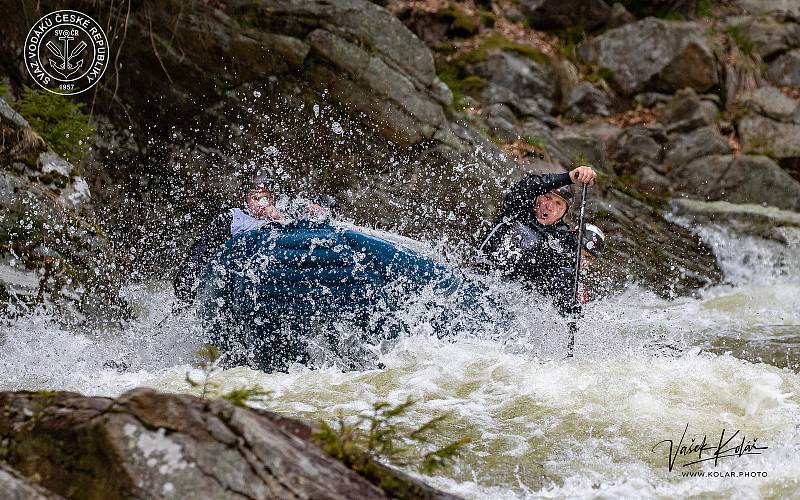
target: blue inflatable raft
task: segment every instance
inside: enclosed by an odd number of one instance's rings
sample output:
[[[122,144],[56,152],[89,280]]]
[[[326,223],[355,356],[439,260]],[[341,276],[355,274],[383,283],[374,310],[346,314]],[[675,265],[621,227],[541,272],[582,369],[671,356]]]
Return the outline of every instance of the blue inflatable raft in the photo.
[[[307,344],[309,337],[324,332],[336,336],[335,325],[344,323],[363,332],[372,342],[397,334],[388,328],[385,319],[428,286],[438,295],[450,295],[463,282],[460,274],[396,242],[368,234],[363,230],[304,220],[285,225],[277,223],[240,234],[229,240],[224,249],[202,272],[199,294],[200,312],[209,341],[222,349],[228,365],[246,365],[266,371],[284,371],[294,362],[308,363]]]

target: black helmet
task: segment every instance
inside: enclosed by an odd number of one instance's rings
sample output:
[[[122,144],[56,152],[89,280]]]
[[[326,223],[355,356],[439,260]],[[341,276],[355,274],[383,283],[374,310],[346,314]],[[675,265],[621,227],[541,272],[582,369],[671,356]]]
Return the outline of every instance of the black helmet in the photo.
[[[560,197],[566,202],[567,206],[567,210],[568,212],[574,200],[574,196],[569,186],[562,186],[564,187],[557,188],[551,191],[551,193],[555,194]]]
[[[252,190],[259,189],[265,189],[273,193],[276,193],[280,191],[277,181],[269,172],[265,172],[259,171],[252,175],[248,188]]]
[[[605,247],[605,237],[602,231],[596,226],[592,224],[585,224],[583,235],[583,248],[592,255],[597,258],[601,256]]]

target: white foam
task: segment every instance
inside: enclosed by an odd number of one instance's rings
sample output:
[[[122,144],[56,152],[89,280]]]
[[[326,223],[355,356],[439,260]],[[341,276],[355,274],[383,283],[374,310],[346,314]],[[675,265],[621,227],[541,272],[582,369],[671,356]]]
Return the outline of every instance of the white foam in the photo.
[[[498,312],[495,319],[460,318],[449,326],[454,336],[438,340],[422,302],[441,300],[430,294],[411,306],[404,317],[414,333],[375,351],[386,369],[344,373],[331,366],[315,371],[298,365],[287,374],[268,374],[244,368],[224,370],[214,378],[223,392],[235,387],[259,385],[273,393],[267,408],[312,420],[357,415],[383,399],[397,404],[410,396],[419,401],[403,419],[411,427],[448,411],[453,417],[436,443],[469,435],[474,440],[456,466],[427,480],[465,498],[655,498],[709,495],[746,498],[798,496],[800,472],[800,376],[793,371],[703,351],[706,341],[724,336],[767,341],[777,332],[766,324],[789,329],[800,323],[800,279],[769,264],[771,248],[752,243],[765,258],[723,260],[723,268],[734,276],[728,283],[705,291],[698,297],[667,301],[632,285],[619,295],[589,305],[576,339],[576,358],[565,361],[566,326],[541,300],[496,282],[488,282],[490,295],[519,316],[513,320]],[[34,314],[0,326],[0,387],[4,389],[60,389],[114,396],[141,384],[170,392],[197,392],[184,381],[199,342],[191,314],[159,322],[167,315],[171,296],[166,283],[128,288],[127,294],[136,308],[137,319],[120,331],[84,332],[62,327],[46,314]],[[767,478],[686,478],[667,470],[665,457],[650,450],[658,440],[678,436],[688,422],[691,432],[718,435],[722,428],[739,429],[769,445],[764,454],[724,462],[716,470],[765,470]],[[157,436],[142,444],[157,467],[167,457],[177,458],[174,448]],[[125,363],[128,369],[122,373],[102,365],[109,359]],[[714,245],[733,245],[723,231]]]

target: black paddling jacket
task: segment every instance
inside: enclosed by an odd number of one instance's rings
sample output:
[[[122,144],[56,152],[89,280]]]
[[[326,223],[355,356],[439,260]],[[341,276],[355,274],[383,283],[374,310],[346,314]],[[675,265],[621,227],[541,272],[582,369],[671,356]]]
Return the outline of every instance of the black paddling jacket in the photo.
[[[527,287],[553,298],[555,307],[563,314],[572,312],[577,304],[573,294],[573,276],[578,239],[563,221],[546,227],[535,219],[534,208],[535,197],[572,183],[568,173],[563,174],[527,175],[511,187],[505,198],[492,230],[480,247],[479,254],[490,268],[499,270],[504,276],[521,282]]]

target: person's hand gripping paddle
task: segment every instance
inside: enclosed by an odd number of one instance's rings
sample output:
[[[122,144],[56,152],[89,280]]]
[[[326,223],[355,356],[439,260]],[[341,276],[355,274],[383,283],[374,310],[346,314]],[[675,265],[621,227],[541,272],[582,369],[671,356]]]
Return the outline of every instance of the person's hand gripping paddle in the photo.
[[[575,300],[575,305],[573,311],[573,315],[568,324],[569,330],[569,338],[567,346],[567,358],[573,357],[575,338],[578,328],[578,320],[581,316],[581,302],[578,298],[579,285],[581,262],[581,252],[583,245],[585,210],[588,187],[588,183],[583,182],[579,221],[577,231],[577,247],[575,261],[574,280],[572,284],[572,293],[571,297]]]

